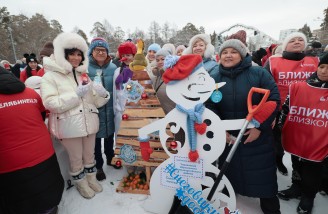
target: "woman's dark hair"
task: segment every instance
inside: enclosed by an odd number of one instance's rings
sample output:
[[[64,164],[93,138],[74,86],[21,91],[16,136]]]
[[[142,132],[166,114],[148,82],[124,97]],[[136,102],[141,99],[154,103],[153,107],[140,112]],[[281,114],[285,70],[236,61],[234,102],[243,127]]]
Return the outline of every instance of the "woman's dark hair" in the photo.
[[[69,55],[75,52],[75,51],[79,51],[80,52],[82,57],[82,61],[81,61],[80,65],[83,65],[83,62],[85,59],[84,55],[82,51],[76,48],[71,48],[73,49],[66,49],[64,50],[65,54],[65,59],[67,60],[68,59],[68,55]]]
[[[27,64],[26,71],[27,78],[28,78],[34,75],[32,75],[32,70],[30,66],[28,65],[30,64]],[[38,64],[36,69],[38,72],[41,68]]]

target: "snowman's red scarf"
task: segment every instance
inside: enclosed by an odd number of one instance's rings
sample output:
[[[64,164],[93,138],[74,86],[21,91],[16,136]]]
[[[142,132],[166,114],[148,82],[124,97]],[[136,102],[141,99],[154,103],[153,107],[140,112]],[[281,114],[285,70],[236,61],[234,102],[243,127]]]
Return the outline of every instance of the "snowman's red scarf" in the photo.
[[[195,109],[186,109],[180,105],[176,104],[176,109],[179,111],[187,114],[187,129],[188,133],[190,150],[191,150],[188,155],[190,161],[195,162],[198,158],[199,156],[197,150],[196,151],[197,145],[197,140],[196,131],[200,134],[204,134],[206,130],[206,124],[202,122],[202,115],[205,109],[203,103],[199,103],[193,108]]]

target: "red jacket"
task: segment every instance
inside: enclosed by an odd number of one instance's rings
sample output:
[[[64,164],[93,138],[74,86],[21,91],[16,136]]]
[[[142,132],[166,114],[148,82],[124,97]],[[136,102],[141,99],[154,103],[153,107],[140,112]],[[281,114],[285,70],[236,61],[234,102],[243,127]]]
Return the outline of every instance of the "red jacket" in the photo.
[[[42,77],[44,74],[45,73],[44,68],[41,68],[41,69],[37,71],[38,70],[32,70],[32,72],[31,70],[32,76],[38,76]],[[28,77],[27,76],[26,71],[26,67],[20,74],[20,80],[23,82],[25,82]]]
[[[50,158],[54,153],[54,151],[49,133],[45,124],[43,121],[41,114],[45,110],[40,97],[33,89],[27,88],[22,92],[15,94],[0,94],[0,164],[0,174],[14,171],[28,167],[34,166]]]

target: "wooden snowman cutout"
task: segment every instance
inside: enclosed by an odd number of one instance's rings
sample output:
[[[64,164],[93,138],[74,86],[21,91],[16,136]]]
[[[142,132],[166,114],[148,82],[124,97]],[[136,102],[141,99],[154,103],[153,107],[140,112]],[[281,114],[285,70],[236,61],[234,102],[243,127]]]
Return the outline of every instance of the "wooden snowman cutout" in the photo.
[[[156,168],[152,175],[150,182],[150,195],[144,204],[144,209],[150,212],[163,214],[167,214],[170,210],[174,196],[180,188],[180,193],[185,196],[179,199],[190,208],[194,212],[202,210],[205,213],[210,213],[216,210],[221,213],[225,207],[235,211],[236,207],[236,200],[234,191],[229,181],[225,176],[218,187],[211,202],[207,203],[206,198],[215,181],[215,177],[219,174],[219,170],[216,166],[212,165],[223,152],[226,144],[226,130],[239,130],[242,126],[245,119],[233,120],[222,120],[212,111],[204,107],[203,103],[211,97],[213,91],[226,84],[220,82],[217,86],[203,66],[202,59],[199,55],[184,55],[180,57],[174,56],[170,56],[165,59],[165,67],[167,68],[163,76],[164,82],[167,83],[166,90],[168,97],[177,104],[177,107],[169,112],[164,118],[156,121],[138,130],[141,149],[145,160],[150,157],[151,149],[147,146],[148,134],[159,131],[160,140],[163,148],[170,157]],[[177,142],[176,154],[171,153],[166,146],[166,142],[169,136],[166,132],[166,126],[171,123],[176,124],[170,128],[171,133],[176,133],[180,130],[183,130],[185,134],[185,142]],[[226,189],[225,193],[221,193],[224,188]],[[186,191],[182,194],[181,191]]]

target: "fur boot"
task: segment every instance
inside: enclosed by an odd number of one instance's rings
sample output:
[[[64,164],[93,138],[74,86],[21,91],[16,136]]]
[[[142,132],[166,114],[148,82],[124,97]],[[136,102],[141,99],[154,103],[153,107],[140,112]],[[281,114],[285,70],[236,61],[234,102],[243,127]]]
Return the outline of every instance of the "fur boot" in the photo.
[[[74,173],[71,173],[72,177],[78,191],[79,191],[80,195],[84,197],[85,198],[89,199],[95,196],[95,194],[94,190],[89,187],[88,182],[85,175],[84,171],[83,169],[79,171]]]
[[[97,181],[96,176],[97,168],[96,170],[95,164],[91,164],[89,165],[85,165],[85,170],[84,168],[86,175],[89,187],[95,191],[96,192],[102,192],[103,189],[100,183]]]

